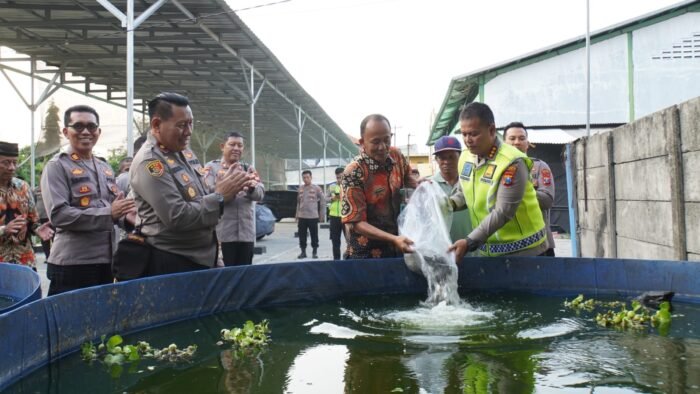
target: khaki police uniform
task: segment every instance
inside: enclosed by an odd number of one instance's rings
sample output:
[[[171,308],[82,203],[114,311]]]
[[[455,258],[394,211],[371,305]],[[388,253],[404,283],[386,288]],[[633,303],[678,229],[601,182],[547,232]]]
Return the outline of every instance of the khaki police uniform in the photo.
[[[531,177],[533,185],[536,191],[537,198],[545,223],[549,248],[546,252],[554,257],[554,250],[555,244],[552,232],[550,226],[550,213],[555,196],[555,189],[554,178],[550,168],[547,163],[539,159],[532,158],[533,163],[533,167],[531,171]]]
[[[178,152],[172,152],[159,145],[153,136],[149,135],[147,140],[134,158],[130,172],[130,185],[137,209],[139,219],[137,223],[149,244],[158,250],[180,256],[199,268],[213,267],[215,263],[217,250],[216,246],[215,229],[220,216],[219,197],[209,192],[202,178],[204,171],[199,161],[192,151],[188,149]]]
[[[52,281],[49,293],[53,294],[71,289],[111,282],[110,266],[115,245],[115,231],[111,205],[119,191],[116,185],[114,172],[107,162],[96,157],[84,160],[70,147],[66,152],[60,153],[51,159],[44,168],[41,180],[42,195],[48,216],[55,230],[55,234],[47,271],[47,275]],[[56,267],[86,266],[82,272],[69,269],[61,269]],[[61,289],[57,288],[61,282],[66,282],[66,287]],[[91,270],[95,274],[82,275]],[[94,282],[95,276],[99,277],[96,284]]]

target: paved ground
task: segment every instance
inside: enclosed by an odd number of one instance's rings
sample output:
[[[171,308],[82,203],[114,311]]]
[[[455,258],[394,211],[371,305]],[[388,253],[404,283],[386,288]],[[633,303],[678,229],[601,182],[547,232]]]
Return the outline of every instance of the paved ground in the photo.
[[[256,246],[265,248],[265,253],[261,255],[256,255],[253,260],[254,264],[260,264],[279,263],[297,261],[297,256],[300,252],[298,244],[298,238],[294,237],[297,230],[296,225],[293,219],[285,219],[276,224],[274,233],[257,242]],[[319,261],[332,259],[332,246],[329,237],[329,231],[326,227],[319,229]],[[37,254],[37,269],[42,280],[42,291],[45,297],[48,288],[49,282],[46,278],[46,268],[45,259],[43,253]],[[556,238],[556,251],[557,257],[571,257],[571,244],[569,239]],[[308,241],[307,255],[311,256],[310,238]],[[341,252],[345,249],[345,241],[341,238],[342,243]],[[307,258],[306,260],[310,261],[315,259]]]

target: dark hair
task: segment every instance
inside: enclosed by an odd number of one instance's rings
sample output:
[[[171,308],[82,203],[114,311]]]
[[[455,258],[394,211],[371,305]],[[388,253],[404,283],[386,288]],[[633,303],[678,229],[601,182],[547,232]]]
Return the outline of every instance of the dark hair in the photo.
[[[160,117],[163,121],[169,119],[173,114],[172,105],[176,105],[180,107],[185,107],[189,105],[189,101],[187,97],[176,93],[168,92],[163,92],[154,97],[153,99],[148,102],[148,112],[151,119],[156,116]]]
[[[240,138],[244,140],[245,142],[245,139],[243,135],[240,132],[236,131],[230,131],[226,136],[225,140],[227,140],[230,138]]]
[[[364,135],[365,129],[369,121],[382,121],[386,122],[390,129],[391,125],[388,119],[384,116],[380,114],[370,114],[363,119],[360,126],[361,131],[360,136],[361,134],[361,139]]]
[[[135,140],[133,145],[134,151],[134,155],[138,152],[143,144],[146,140],[147,139],[145,135],[141,135]]]
[[[64,116],[64,126],[67,127],[70,123],[70,117],[73,112],[85,112],[93,114],[96,118],[97,123],[99,126],[99,116],[97,112],[94,108],[87,105],[77,105],[69,108],[65,111]]]
[[[494,116],[492,111],[489,106],[483,103],[477,102],[470,102],[461,112],[458,120],[466,120],[476,118],[480,119],[483,125],[490,125],[495,124]]]
[[[344,171],[345,170],[344,167],[337,167],[335,170],[335,175],[342,174]]]
[[[302,176],[306,174],[312,175],[311,171],[309,170],[305,170],[302,172]]]
[[[510,123],[504,127],[503,132],[503,139],[506,139],[508,129],[513,128],[521,128],[524,130],[526,137],[528,136],[528,132],[526,127],[520,122],[512,122]]]
[[[125,157],[119,161],[119,166],[120,166],[126,162],[130,162],[133,161],[133,158],[128,156],[126,157]]]

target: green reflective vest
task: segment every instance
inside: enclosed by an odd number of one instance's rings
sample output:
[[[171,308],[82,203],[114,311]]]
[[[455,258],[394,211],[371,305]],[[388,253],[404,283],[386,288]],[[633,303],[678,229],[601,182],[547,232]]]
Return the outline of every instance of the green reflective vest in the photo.
[[[331,201],[329,208],[329,216],[338,217],[342,216],[341,215],[341,204],[340,206],[341,200],[336,200],[338,201]],[[332,185],[330,188],[331,196],[336,195],[334,194],[340,195],[341,191],[341,190],[340,186],[336,184],[337,185]]]
[[[462,152],[458,165],[460,170],[460,181],[470,215],[472,227],[476,228],[483,219],[495,208],[497,192],[504,172],[516,159],[522,158],[530,171],[532,167],[532,160],[516,148],[506,144],[500,144],[496,154],[484,164],[478,167],[476,163],[477,157],[466,150]],[[534,188],[529,180],[523,197],[514,217],[489,237],[484,245],[478,248],[482,255],[495,256],[514,253],[535,247],[546,241],[546,235],[545,226]]]

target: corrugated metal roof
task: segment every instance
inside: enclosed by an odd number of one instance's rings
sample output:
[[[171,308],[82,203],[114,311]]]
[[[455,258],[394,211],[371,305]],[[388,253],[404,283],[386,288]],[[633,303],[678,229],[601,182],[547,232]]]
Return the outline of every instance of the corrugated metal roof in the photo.
[[[349,152],[356,153],[357,148],[341,129],[292,76],[274,55],[237,16],[223,0],[178,0],[195,18],[187,17],[174,1],[168,1],[135,30],[135,77],[134,98],[148,100],[161,91],[175,91],[189,96],[200,130],[215,130],[221,133],[234,128],[246,133],[250,131],[249,87],[250,70],[245,64],[252,64],[259,73],[255,78],[258,86],[265,84],[257,103],[255,117],[257,149],[284,158],[298,157],[295,104],[309,117],[303,132],[305,157],[322,157],[323,129]],[[126,35],[118,20],[94,0],[0,0],[0,44],[61,69],[60,83],[84,86],[87,92],[123,102],[126,88]],[[155,0],[135,1],[135,17],[154,4]],[[121,10],[126,10],[126,0],[111,0],[112,5]],[[328,153],[338,152],[338,143],[329,140]]]

